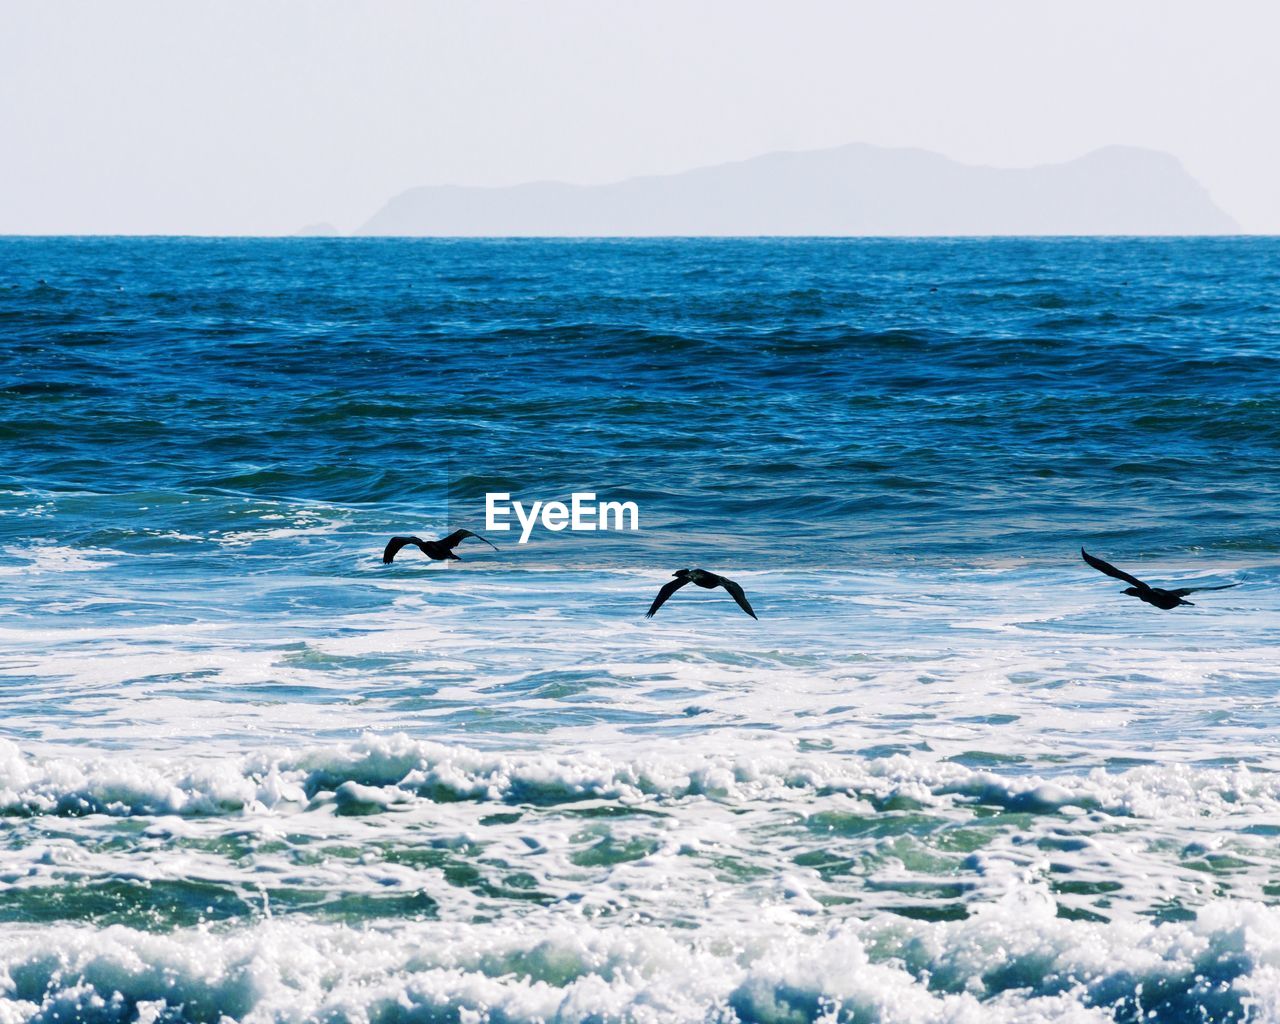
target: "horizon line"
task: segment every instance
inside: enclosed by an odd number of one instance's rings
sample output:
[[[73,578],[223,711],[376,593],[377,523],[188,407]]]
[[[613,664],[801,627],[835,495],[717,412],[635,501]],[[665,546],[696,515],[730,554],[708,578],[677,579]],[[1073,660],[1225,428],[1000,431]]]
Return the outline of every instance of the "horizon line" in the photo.
[[[1094,233],[1078,234],[829,234],[733,234],[575,235],[571,234],[447,235],[338,233],[334,234],[268,233],[256,234],[168,233],[82,233],[74,232],[18,233],[0,232],[0,240],[105,240],[109,239],[235,241],[336,241],[359,242],[396,240],[420,242],[461,241],[696,241],[947,241],[1017,240],[1032,241],[1067,240],[1130,240],[1253,239],[1280,238],[1280,232],[1233,232],[1123,234]]]

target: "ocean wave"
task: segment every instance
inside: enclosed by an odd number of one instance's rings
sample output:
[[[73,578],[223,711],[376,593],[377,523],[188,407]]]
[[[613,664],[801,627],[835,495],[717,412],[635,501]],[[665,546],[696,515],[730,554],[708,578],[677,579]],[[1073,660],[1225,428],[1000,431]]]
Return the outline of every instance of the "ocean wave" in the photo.
[[[0,1021],[9,1024],[68,1019],[87,1021],[226,1020],[256,1024],[271,1022],[586,1022],[786,1024],[803,1021],[897,1024],[1018,1024],[1158,1020],[1267,1021],[1280,1011],[1280,910],[1224,900],[1205,907],[1192,922],[1107,925],[1060,920],[1043,894],[1027,888],[963,922],[922,923],[883,917],[815,929],[789,916],[683,932],[546,915],[519,922],[415,923],[364,929],[276,919],[223,930],[196,928],[158,934],[123,928],[0,926]]]
[[[1204,768],[1177,764],[1143,766],[1113,773],[1097,767],[1084,774],[1002,774],[949,762],[894,755],[880,758],[695,755],[670,751],[639,759],[613,759],[596,752],[510,753],[415,740],[403,735],[367,735],[355,743],[269,752],[224,759],[27,756],[12,742],[0,739],[0,814],[206,815],[261,811],[323,799],[388,805],[414,799],[438,803],[465,801],[546,806],[600,799],[629,804],[702,798],[730,803],[793,799],[799,794],[847,794],[880,806],[912,804],[940,807],[973,804],[1049,814],[1068,808],[1143,819],[1280,813],[1280,774],[1244,766]]]

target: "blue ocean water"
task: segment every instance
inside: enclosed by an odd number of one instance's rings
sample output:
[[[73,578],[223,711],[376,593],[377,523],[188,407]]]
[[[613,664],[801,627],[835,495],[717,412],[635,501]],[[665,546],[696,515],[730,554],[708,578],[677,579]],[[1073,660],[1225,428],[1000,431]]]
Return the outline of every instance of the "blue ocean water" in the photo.
[[[0,252],[0,1020],[385,1021],[1280,1021],[1280,708],[1276,702],[1280,556],[1280,239],[454,241],[5,238]],[[486,534],[483,497],[501,490],[529,503],[587,491],[638,505],[639,532]],[[1082,545],[1155,583],[1240,584],[1167,614],[1139,603],[1079,560]],[[441,535],[459,526],[485,533],[501,550],[466,541],[455,564],[379,557],[391,534]],[[723,591],[681,590],[648,622],[643,612],[673,570],[698,565],[739,580],[761,619],[746,618]]]

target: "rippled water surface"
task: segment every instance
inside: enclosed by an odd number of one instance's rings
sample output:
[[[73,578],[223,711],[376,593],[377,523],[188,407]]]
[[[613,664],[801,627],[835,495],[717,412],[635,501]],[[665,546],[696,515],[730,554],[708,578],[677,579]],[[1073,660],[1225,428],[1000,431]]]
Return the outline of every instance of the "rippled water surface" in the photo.
[[[1280,1021],[1280,596],[1280,240],[564,241],[0,239],[0,1021],[752,1021]],[[385,567],[380,549],[391,534],[483,530],[486,491],[548,501],[586,490],[639,505],[640,532],[488,534],[500,551],[468,540],[455,564],[429,563],[410,548]],[[1156,583],[1240,584],[1168,614],[1139,603],[1078,559],[1081,544]],[[643,612],[671,572],[698,565],[739,580],[760,617],[751,621],[723,591],[682,590],[650,621]]]

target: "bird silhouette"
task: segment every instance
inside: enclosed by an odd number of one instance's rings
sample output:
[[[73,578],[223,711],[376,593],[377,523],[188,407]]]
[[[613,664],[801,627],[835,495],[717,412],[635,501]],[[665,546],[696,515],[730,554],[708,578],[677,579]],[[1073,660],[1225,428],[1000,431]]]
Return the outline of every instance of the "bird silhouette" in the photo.
[[[661,588],[646,614],[646,618],[652,617],[671,595],[681,588],[690,583],[706,589],[722,587],[729,593],[743,610],[754,619],[758,619],[747,599],[742,587],[736,582],[714,573],[701,569],[681,569],[673,574],[673,579]]]
[[[484,542],[497,551],[497,547],[479,535],[464,529],[460,529],[437,541],[425,541],[415,536],[399,536],[391,538],[384,549],[383,556],[384,565],[392,563],[397,553],[406,545],[415,545],[431,560],[461,560],[460,556],[453,553],[453,549],[465,539],[471,537]]]
[[[1081,553],[1086,563],[1108,576],[1132,584],[1123,593],[1163,610],[1170,610],[1182,605],[1194,606],[1193,602],[1185,600],[1185,596],[1198,591],[1207,591],[1227,589],[1239,585],[1238,583],[1204,587],[1192,587],[1170,590],[1154,587],[1119,569],[1109,563],[1086,552],[1082,546]]]

